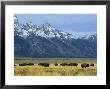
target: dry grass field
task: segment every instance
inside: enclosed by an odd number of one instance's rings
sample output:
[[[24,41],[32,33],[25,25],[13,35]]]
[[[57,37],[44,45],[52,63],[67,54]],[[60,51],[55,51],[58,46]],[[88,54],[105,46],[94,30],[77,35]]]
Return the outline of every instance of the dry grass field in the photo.
[[[42,59],[37,60],[31,59],[33,60],[29,59],[15,59],[15,63],[13,63],[17,65],[15,66],[14,67],[14,75],[17,76],[96,76],[97,74],[97,64],[96,60],[92,59],[88,60],[90,59],[84,59],[86,60],[79,58],[81,59],[72,59],[74,60],[70,59],[66,60],[67,59],[61,60],[62,59],[58,60],[55,59],[53,60],[54,59],[50,60],[51,59],[41,60]],[[78,66],[63,66],[59,65],[62,63],[78,63]],[[82,68],[81,65],[83,63],[87,63],[89,64],[93,63],[94,65],[95,66],[90,66],[86,68]],[[19,66],[20,63],[34,63],[34,65],[24,66]],[[45,67],[37,64],[40,63],[48,63],[50,64],[49,67]],[[55,63],[58,63],[58,66],[55,66]]]

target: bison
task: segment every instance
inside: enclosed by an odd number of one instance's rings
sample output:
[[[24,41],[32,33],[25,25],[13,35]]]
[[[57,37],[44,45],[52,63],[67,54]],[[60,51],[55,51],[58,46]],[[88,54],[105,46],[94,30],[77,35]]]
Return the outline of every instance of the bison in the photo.
[[[90,66],[94,66],[94,64],[90,64]]]
[[[21,63],[23,64],[19,64],[19,66],[26,66],[28,64],[25,63]]]
[[[42,66],[47,67],[49,67],[49,63],[43,63]]]
[[[77,63],[72,63],[68,64],[68,66],[77,66],[79,64]]]
[[[53,65],[58,66],[58,64],[56,63]]]
[[[33,63],[22,63],[24,64],[19,64],[19,66],[30,66],[35,64]]]
[[[49,67],[49,63],[39,63],[38,65],[44,66],[45,67]]]
[[[34,65],[34,63],[27,63],[27,65],[32,66],[30,65]]]
[[[15,63],[14,66],[17,66]]]
[[[82,66],[80,67],[84,68],[89,67],[89,64],[85,63],[84,63],[80,65]]]
[[[66,63],[63,63],[59,65],[63,66],[68,66],[68,64]]]

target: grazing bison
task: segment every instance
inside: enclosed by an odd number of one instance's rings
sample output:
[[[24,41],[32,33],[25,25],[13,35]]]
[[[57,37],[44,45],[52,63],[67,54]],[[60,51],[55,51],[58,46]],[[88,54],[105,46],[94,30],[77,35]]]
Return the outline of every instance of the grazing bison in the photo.
[[[26,66],[28,64],[24,63],[23,64],[19,64],[19,66]]]
[[[89,67],[89,64],[85,63],[84,63],[80,65],[82,66],[80,67],[84,68]]]
[[[42,66],[47,67],[49,67],[49,63],[43,63]]]
[[[78,66],[78,63],[71,63],[69,64],[67,65],[69,66]]]
[[[39,63],[38,65],[44,66],[45,67],[49,67],[49,63]]]
[[[28,63],[27,65],[32,66],[30,65],[34,65],[34,63]]]
[[[19,66],[30,66],[35,64],[33,63],[22,63],[24,64],[19,64]]]
[[[15,63],[14,66],[17,66]]]
[[[90,64],[90,66],[94,66],[94,64]]]
[[[56,63],[53,65],[58,66],[58,64]]]
[[[59,65],[63,66],[68,66],[68,64],[66,63],[63,63]]]

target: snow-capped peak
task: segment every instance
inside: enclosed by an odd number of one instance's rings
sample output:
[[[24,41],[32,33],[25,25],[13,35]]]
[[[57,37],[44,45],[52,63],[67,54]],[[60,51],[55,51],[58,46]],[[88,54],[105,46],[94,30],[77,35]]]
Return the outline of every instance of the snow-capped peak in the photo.
[[[14,19],[14,21],[19,19],[17,17],[15,14]]]
[[[89,39],[93,40],[97,38],[95,37],[98,35],[94,34],[85,34],[80,36],[79,35],[78,39]]]
[[[88,34],[80,35],[78,34],[80,33],[75,33],[71,34],[67,32],[65,32],[61,30],[57,29],[54,27],[49,23],[45,23],[39,26],[34,24],[30,21],[29,23],[22,24],[18,22],[18,20],[17,16],[14,16],[14,29],[15,35],[18,35],[25,38],[31,35],[44,37],[47,38],[58,37],[62,39],[72,39],[70,38],[75,39],[86,39],[91,38],[89,39],[93,39],[96,37],[93,35]]]
[[[51,25],[47,22],[42,25],[44,27],[51,27]]]

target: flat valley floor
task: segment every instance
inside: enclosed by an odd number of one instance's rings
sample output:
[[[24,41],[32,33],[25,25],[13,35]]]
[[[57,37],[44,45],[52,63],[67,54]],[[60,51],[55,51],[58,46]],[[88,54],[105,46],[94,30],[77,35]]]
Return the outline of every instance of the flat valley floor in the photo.
[[[96,59],[92,58],[77,58],[79,59],[75,58],[59,58],[61,59],[57,58],[32,58],[33,59],[29,58],[15,58],[14,65],[15,63],[14,68],[14,75],[17,76],[96,76],[97,74],[97,63]],[[75,66],[63,66],[59,65],[62,63],[76,63],[79,65]],[[88,66],[90,67],[82,68],[81,65],[83,63],[88,63],[90,65],[90,64],[94,64],[94,66]],[[19,66],[19,64],[23,64],[24,63],[33,63],[34,65]],[[44,67],[46,66],[37,65],[40,63],[48,63],[49,65],[49,67]],[[55,64],[58,64],[56,67]]]

